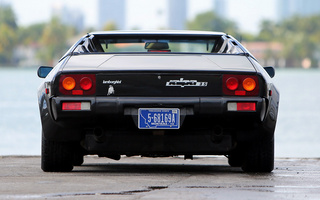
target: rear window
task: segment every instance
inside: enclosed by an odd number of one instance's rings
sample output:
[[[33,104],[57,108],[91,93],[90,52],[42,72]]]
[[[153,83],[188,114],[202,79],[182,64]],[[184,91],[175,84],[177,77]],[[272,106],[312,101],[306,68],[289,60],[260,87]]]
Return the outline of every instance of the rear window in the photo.
[[[97,37],[91,36],[78,45],[75,52],[80,53],[160,53],[221,53],[238,54],[244,52],[239,48],[235,42],[230,41],[230,39],[220,37],[212,38],[183,38],[179,37],[171,38],[164,37],[164,38],[159,37],[133,38],[127,38],[129,37],[120,38],[112,37],[114,38],[101,37]]]
[[[187,52],[194,53],[210,53],[216,44],[216,40],[146,40],[123,40],[112,39],[110,40],[99,40],[99,42],[102,46],[104,52],[174,52],[189,53]]]

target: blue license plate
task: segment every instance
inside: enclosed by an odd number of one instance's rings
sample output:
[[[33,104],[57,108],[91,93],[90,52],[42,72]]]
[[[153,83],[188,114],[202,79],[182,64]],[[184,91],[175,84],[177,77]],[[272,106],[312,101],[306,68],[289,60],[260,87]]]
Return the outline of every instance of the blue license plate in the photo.
[[[139,109],[138,118],[138,125],[139,129],[179,129],[180,125],[180,110],[177,108],[141,108]]]

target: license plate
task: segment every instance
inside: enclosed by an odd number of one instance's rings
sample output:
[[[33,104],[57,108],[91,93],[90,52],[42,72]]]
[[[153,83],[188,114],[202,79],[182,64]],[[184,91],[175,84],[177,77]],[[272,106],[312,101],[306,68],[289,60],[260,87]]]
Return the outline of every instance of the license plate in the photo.
[[[139,110],[138,121],[138,125],[139,129],[179,129],[180,125],[180,110],[176,108],[140,108]]]

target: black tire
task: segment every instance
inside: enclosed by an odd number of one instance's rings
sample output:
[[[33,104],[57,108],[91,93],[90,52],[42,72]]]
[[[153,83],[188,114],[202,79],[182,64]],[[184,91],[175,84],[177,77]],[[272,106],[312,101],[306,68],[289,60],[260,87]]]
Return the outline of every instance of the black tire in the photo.
[[[72,171],[73,167],[73,154],[72,149],[70,143],[62,142],[51,141],[46,139],[42,136],[42,147],[41,166],[42,170],[46,172],[68,172]]]
[[[247,147],[246,150],[244,160],[242,167],[242,170],[246,172],[271,172],[274,168],[274,139],[268,139],[264,138],[266,139],[261,139],[252,144],[248,145],[248,149]]]

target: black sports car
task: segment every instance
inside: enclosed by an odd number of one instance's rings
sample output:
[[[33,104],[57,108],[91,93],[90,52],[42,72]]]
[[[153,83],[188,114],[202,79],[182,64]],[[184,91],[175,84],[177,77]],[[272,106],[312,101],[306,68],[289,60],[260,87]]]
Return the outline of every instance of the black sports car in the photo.
[[[38,99],[42,125],[42,170],[47,171],[71,171],[73,167],[82,164],[84,155],[94,154],[118,160],[123,155],[156,157],[182,155],[191,160],[194,155],[226,155],[230,165],[241,167],[244,171],[269,172],[274,169],[274,134],[277,118],[279,99],[279,94],[271,79],[274,75],[274,67],[262,67],[257,61],[236,39],[224,33],[216,32],[183,31],[131,32],[95,32],[86,35],[73,45],[54,68],[42,66],[38,70],[38,77],[45,78],[38,91]]]

